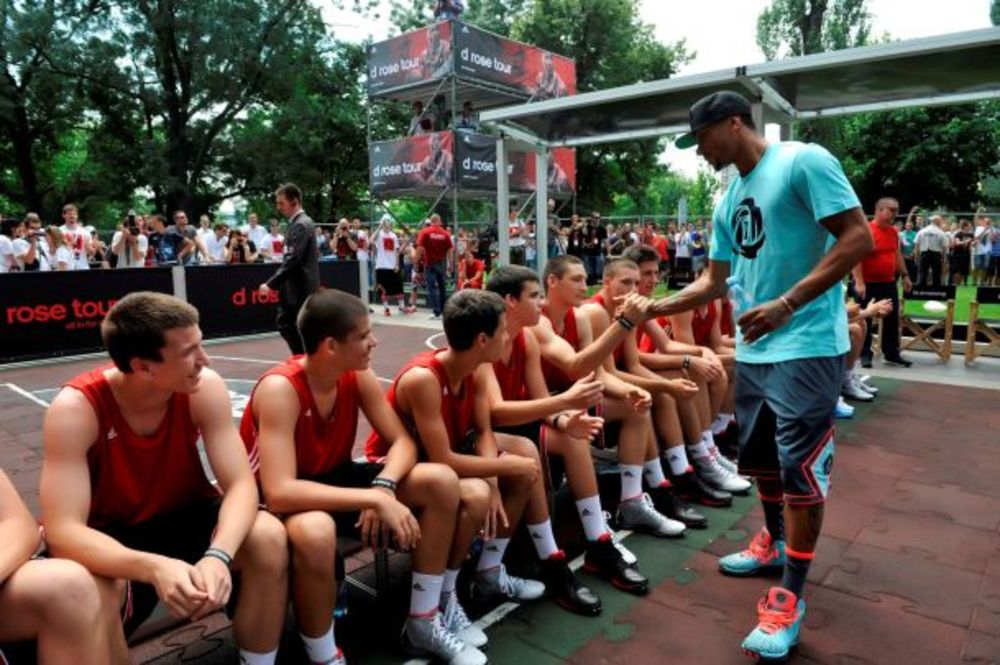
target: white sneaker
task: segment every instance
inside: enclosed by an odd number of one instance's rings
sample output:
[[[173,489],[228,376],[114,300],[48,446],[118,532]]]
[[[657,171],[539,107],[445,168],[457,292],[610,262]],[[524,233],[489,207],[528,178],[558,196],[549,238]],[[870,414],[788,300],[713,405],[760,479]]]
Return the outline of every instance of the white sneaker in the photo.
[[[488,598],[497,595],[502,595],[512,600],[521,601],[528,601],[540,598],[545,594],[545,587],[542,582],[518,577],[508,574],[504,565],[502,564],[494,568],[476,572],[475,577],[475,587],[477,592]]]
[[[719,453],[720,454],[714,455],[715,461],[722,467],[731,474],[741,477],[739,476],[737,463]]]
[[[682,535],[686,529],[686,525],[679,521],[673,520],[656,511],[652,499],[646,492],[638,497],[619,503],[617,517],[617,523],[620,527],[639,531],[661,537],[677,537]]]
[[[866,375],[867,376],[858,376],[857,380],[861,388],[873,395],[877,395],[880,389],[868,383],[871,377]]]
[[[835,417],[839,419],[848,419],[853,417],[855,409],[845,401],[843,397],[839,397],[835,409]]]
[[[433,617],[409,617],[405,622],[402,635],[402,647],[411,655],[437,658],[450,665],[486,665],[487,657],[476,648],[462,641],[444,627],[440,612],[436,612]]]
[[[693,460],[693,465],[698,476],[714,488],[731,493],[747,493],[751,487],[751,483],[737,474],[731,473],[715,459],[710,457],[705,457]]]
[[[441,610],[443,622],[445,629],[457,636],[461,640],[472,647],[481,648],[487,644],[488,639],[485,633],[471,622],[457,598],[457,593],[453,592],[448,595],[445,606]]]
[[[632,566],[637,565],[637,557],[629,550],[625,546],[622,541],[625,536],[616,532],[609,526],[611,522],[611,514],[604,510],[603,514],[605,521],[605,527],[612,537],[612,543],[621,555],[627,565]]]
[[[844,398],[850,399],[855,401],[868,402],[873,401],[874,396],[861,387],[856,376],[852,375],[850,378],[846,377],[842,383],[841,394]]]

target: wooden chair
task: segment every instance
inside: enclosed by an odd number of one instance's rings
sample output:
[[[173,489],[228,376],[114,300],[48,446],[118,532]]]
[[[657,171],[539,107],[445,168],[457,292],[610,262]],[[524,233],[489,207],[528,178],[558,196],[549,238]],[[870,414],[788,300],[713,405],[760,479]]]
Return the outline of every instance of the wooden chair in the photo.
[[[951,358],[952,349],[955,302],[955,286],[943,286],[941,287],[916,287],[908,293],[904,293],[900,298],[900,315],[901,333],[911,332],[913,337],[901,343],[901,350],[922,347],[932,351],[945,363]],[[905,313],[906,301],[926,302],[931,300],[946,301],[946,311],[943,319],[934,320],[930,325],[925,325],[925,321]],[[943,338],[940,342],[934,334],[943,330]]]
[[[979,319],[979,304],[1000,304],[1000,287],[979,286],[977,290],[975,299],[970,303],[969,318],[967,329],[965,352],[965,364],[968,365],[992,348],[1000,349],[1000,321]],[[985,338],[986,342],[977,343],[977,333]]]

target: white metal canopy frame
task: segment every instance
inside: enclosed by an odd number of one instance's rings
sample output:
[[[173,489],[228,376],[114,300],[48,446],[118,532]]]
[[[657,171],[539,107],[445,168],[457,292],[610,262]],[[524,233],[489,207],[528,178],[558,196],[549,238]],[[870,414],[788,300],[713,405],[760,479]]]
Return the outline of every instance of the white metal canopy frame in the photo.
[[[652,138],[688,131],[688,108],[698,99],[717,90],[733,90],[751,98],[756,124],[777,123],[787,129],[793,121],[922,106],[966,103],[1000,98],[1000,26],[984,29],[817,54],[743,66],[696,75],[640,83],[562,98],[489,110],[481,113],[480,122],[496,127],[501,134],[497,151],[497,202],[501,263],[509,262],[506,214],[508,207],[507,169],[502,167],[508,138],[535,146],[538,173],[546,174],[549,149]],[[535,194],[537,199],[536,241],[539,273],[543,271],[547,256],[546,179],[539,177]]]

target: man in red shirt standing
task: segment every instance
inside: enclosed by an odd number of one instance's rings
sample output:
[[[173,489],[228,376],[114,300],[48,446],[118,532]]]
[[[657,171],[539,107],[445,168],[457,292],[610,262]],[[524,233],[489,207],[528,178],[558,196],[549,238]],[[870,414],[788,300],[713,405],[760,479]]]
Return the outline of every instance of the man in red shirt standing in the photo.
[[[892,303],[892,311],[884,317],[881,345],[886,363],[908,368],[912,363],[900,355],[899,305],[897,280],[902,275],[904,282],[904,290],[909,292],[912,288],[902,253],[897,230],[892,226],[900,204],[895,198],[885,197],[876,202],[875,215],[870,225],[874,241],[874,249],[853,271],[855,289],[863,307],[873,300],[889,299]],[[869,325],[862,351],[861,358],[863,367],[871,367],[872,357],[871,344],[873,327]]]
[[[418,235],[416,243],[417,249],[417,263],[422,259],[424,263],[429,303],[433,311],[431,319],[440,319],[446,295],[446,276],[450,272],[453,261],[453,244],[451,236],[444,227],[440,215],[435,213],[430,217],[431,225],[422,229]]]

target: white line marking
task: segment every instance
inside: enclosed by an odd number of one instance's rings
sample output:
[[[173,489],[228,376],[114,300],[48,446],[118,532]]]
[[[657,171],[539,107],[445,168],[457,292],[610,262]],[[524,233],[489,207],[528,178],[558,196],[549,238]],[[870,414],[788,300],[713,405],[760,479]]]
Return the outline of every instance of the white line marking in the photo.
[[[22,396],[36,404],[44,408],[48,408],[50,404],[28,391],[12,383],[8,382],[8,383],[3,384],[12,391]]]
[[[444,335],[444,332],[438,332],[428,337],[425,341],[425,345],[429,348],[434,350],[440,347],[431,342],[436,338]]]

